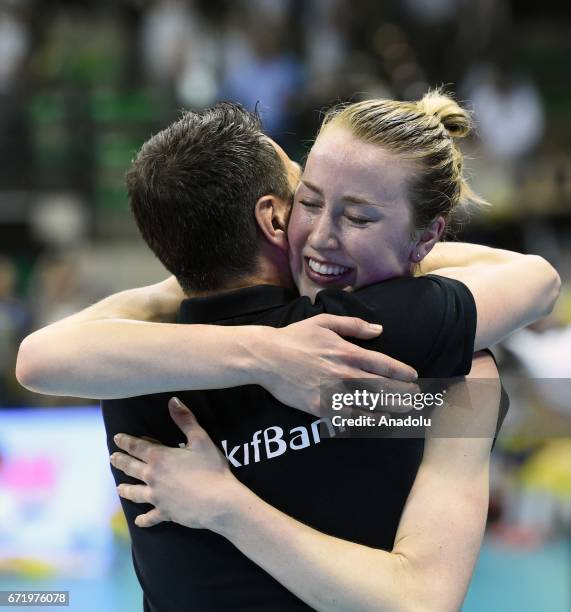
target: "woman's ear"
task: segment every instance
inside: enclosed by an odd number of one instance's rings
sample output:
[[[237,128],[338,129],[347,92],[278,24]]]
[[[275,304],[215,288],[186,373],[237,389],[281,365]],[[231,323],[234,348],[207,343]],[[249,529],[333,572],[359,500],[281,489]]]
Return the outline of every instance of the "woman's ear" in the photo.
[[[266,240],[272,245],[284,250],[288,249],[287,235],[286,234],[287,222],[290,210],[290,203],[274,195],[265,195],[258,199],[255,208],[255,216],[260,231]]]
[[[418,265],[428,254],[443,235],[446,224],[444,217],[438,216],[428,227],[420,231],[420,235],[417,236],[416,241],[411,251],[410,258],[411,262]]]

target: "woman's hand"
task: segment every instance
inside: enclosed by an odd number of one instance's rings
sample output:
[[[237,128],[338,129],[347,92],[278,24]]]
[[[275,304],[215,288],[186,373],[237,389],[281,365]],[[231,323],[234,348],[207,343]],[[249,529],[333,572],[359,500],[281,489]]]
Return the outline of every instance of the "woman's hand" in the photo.
[[[136,503],[148,503],[156,506],[147,513],[137,516],[135,523],[140,527],[150,527],[164,521],[172,521],[191,528],[214,529],[231,500],[234,492],[243,486],[232,474],[225,458],[202,427],[198,423],[193,413],[176,398],[169,400],[169,410],[172,418],[186,436],[188,442],[185,448],[173,448],[125,434],[117,434],[114,439],[117,446],[129,454],[118,452],[111,455],[111,462],[114,467],[145,483],[136,485],[122,484],[118,486],[119,496]]]
[[[388,390],[413,393],[419,390],[415,382],[418,373],[411,367],[382,353],[362,348],[346,341],[345,336],[368,341],[382,333],[382,326],[370,324],[361,318],[321,314],[299,322],[277,329],[265,327],[259,329],[258,337],[260,341],[251,343],[254,360],[250,367],[258,373],[256,383],[260,384],[282,403],[320,417],[330,415],[328,411],[324,415],[320,399],[321,384],[328,382],[354,378],[359,379],[373,378]]]

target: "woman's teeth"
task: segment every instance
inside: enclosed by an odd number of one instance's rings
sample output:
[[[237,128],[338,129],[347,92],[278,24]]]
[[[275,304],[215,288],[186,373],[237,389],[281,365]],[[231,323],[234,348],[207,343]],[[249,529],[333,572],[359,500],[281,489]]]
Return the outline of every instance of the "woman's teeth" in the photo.
[[[310,258],[308,261],[308,264],[311,270],[322,275],[326,275],[337,276],[346,272],[350,269],[342,266],[334,265],[330,265],[322,264]]]

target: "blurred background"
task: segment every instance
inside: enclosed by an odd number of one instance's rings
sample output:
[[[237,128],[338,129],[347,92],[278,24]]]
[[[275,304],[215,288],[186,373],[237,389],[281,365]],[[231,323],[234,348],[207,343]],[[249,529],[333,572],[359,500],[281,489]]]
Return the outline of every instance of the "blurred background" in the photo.
[[[495,348],[505,375],[519,381],[512,390],[511,432],[494,450],[490,525],[465,610],[571,611],[571,440],[567,438],[533,439],[517,434],[520,421],[540,408],[554,419],[571,419],[570,397],[539,378],[571,378],[571,8],[567,2],[516,0],[118,0],[78,1],[0,0],[0,589],[71,589],[72,610],[129,612],[142,609],[139,588],[131,568],[128,539],[109,472],[103,432],[97,408],[82,400],[36,396],[19,387],[13,374],[19,341],[29,332],[69,314],[114,291],[160,280],[166,274],[135,232],[124,188],[124,172],[143,141],[175,119],[181,108],[198,108],[226,98],[260,110],[267,130],[293,158],[302,162],[320,122],[321,111],[333,102],[371,97],[419,98],[429,86],[443,85],[473,111],[477,128],[474,137],[463,143],[474,188],[494,205],[471,218],[458,233],[461,239],[542,255],[558,269],[564,283],[554,314]]]

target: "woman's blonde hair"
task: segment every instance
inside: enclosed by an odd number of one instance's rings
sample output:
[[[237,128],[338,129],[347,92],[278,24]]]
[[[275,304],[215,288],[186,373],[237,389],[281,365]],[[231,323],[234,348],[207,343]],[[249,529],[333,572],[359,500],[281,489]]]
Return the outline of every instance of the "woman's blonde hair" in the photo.
[[[417,170],[409,187],[409,197],[414,213],[415,228],[427,228],[439,215],[447,219],[458,206],[471,204],[486,205],[485,201],[473,192],[463,175],[463,156],[454,140],[468,135],[472,127],[471,116],[448,95],[437,89],[427,92],[420,101],[401,101],[377,99],[337,106],[327,112],[319,134],[332,125],[349,129],[355,137],[369,143],[375,144],[415,162]]]

